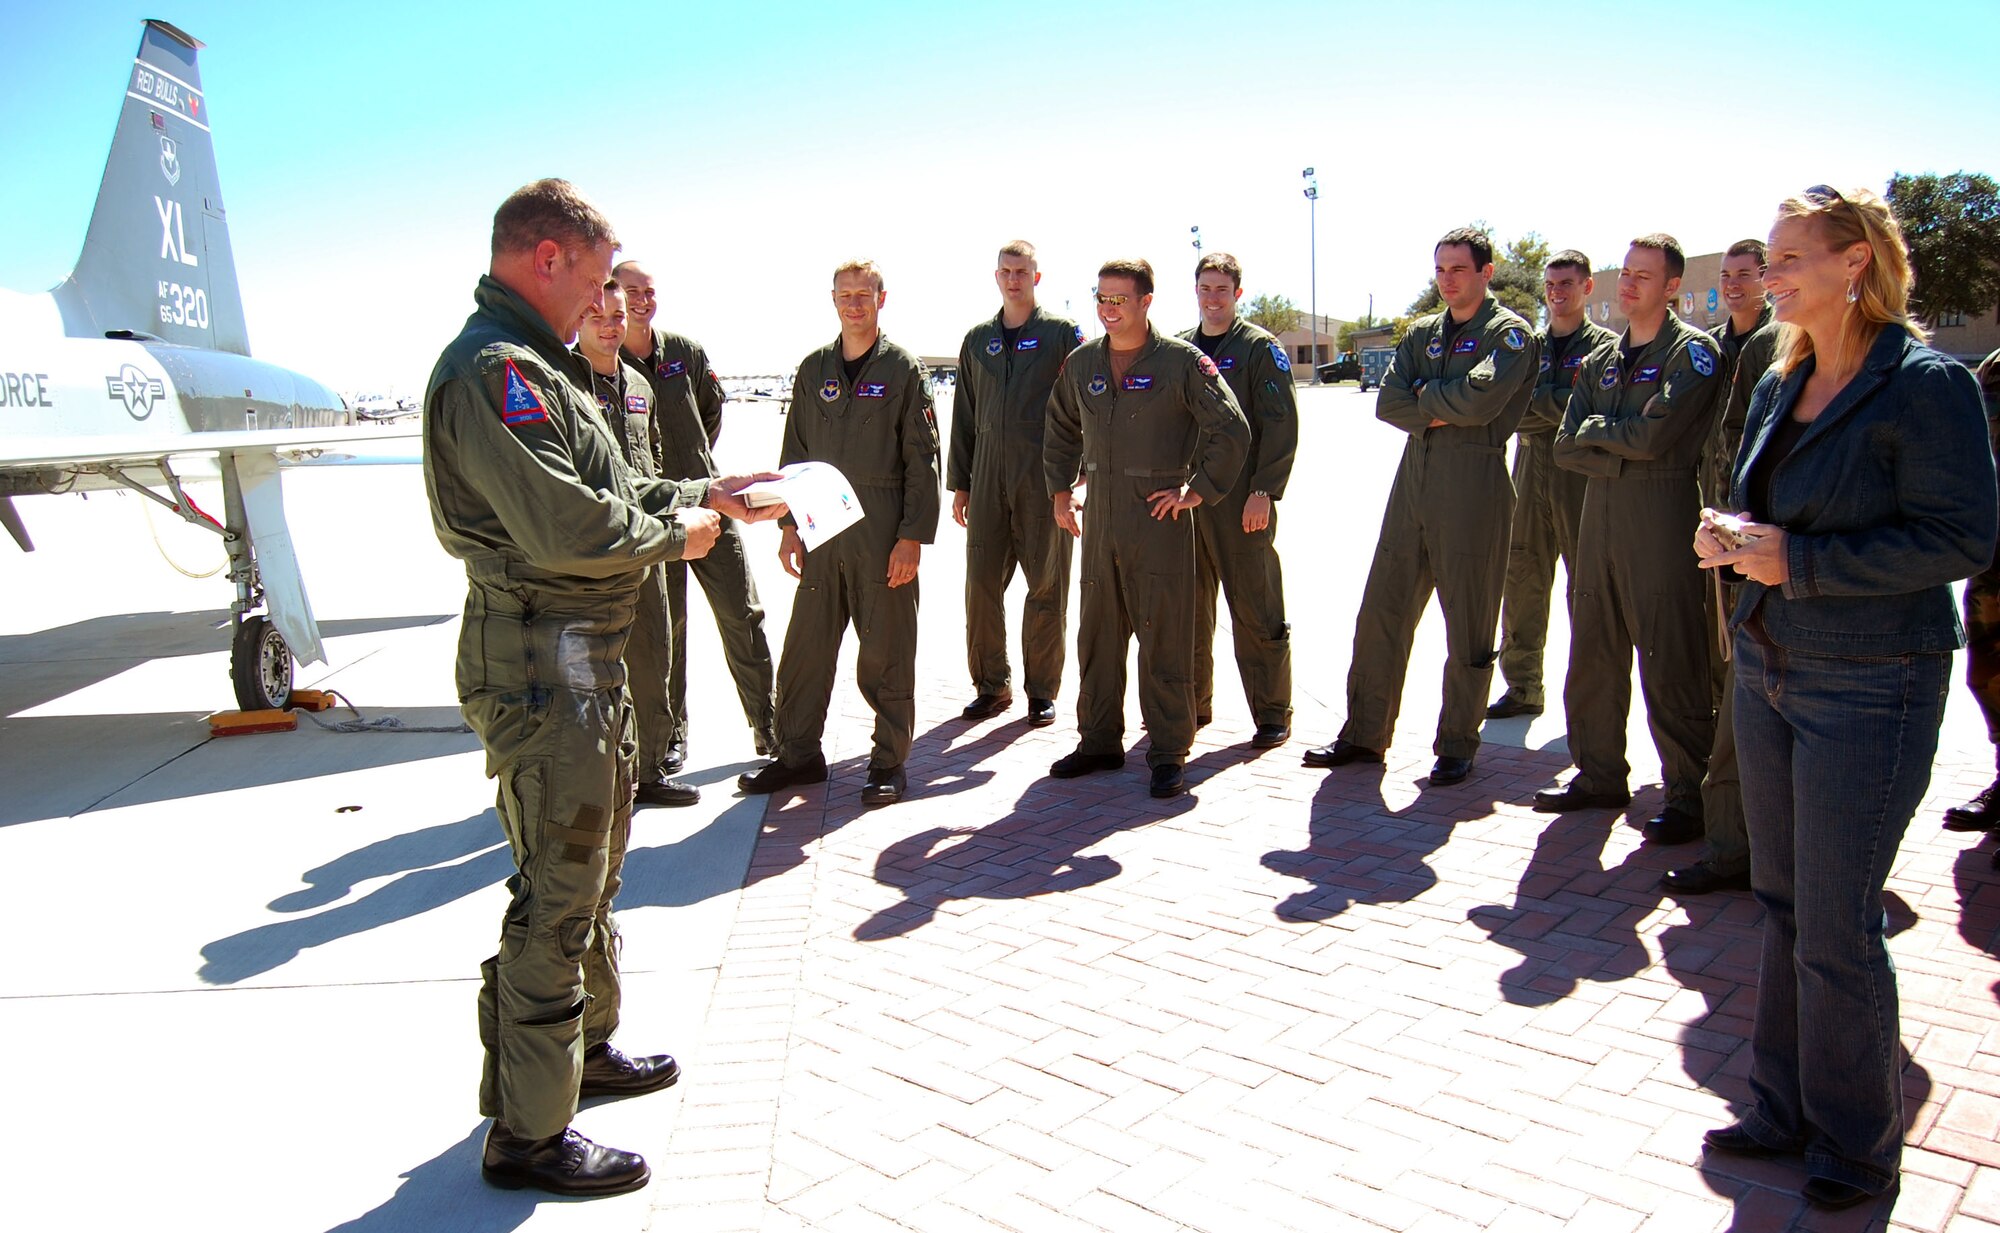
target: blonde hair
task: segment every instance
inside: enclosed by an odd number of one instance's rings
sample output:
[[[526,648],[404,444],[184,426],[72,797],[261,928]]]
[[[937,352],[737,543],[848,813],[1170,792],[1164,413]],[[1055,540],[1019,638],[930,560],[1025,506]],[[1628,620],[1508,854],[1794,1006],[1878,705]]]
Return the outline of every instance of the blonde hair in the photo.
[[[858,273],[871,279],[878,294],[885,289],[884,279],[879,269],[871,259],[850,259],[837,266],[833,272],[833,281],[837,283],[840,276],[847,273]]]
[[[1841,323],[1839,357],[1863,354],[1883,326],[1899,326],[1920,343],[1928,340],[1928,332],[1909,315],[1909,301],[1913,281],[1907,246],[1899,224],[1885,199],[1865,188],[1841,193],[1820,185],[1783,200],[1779,205],[1777,219],[1811,219],[1828,252],[1839,252],[1857,243],[1868,243],[1872,255],[1853,285],[1854,296]],[[1790,375],[1815,353],[1812,340],[1802,328],[1784,324],[1774,365],[1780,375]]]

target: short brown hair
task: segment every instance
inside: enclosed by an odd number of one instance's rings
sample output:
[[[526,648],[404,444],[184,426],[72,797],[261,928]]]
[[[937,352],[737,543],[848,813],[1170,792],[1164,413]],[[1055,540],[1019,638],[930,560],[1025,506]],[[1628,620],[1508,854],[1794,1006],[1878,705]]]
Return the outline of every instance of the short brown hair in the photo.
[[[832,279],[836,283],[841,275],[847,273],[856,273],[864,275],[871,279],[877,292],[885,291],[885,283],[881,271],[871,259],[849,259],[836,267],[833,272]]]
[[[1033,244],[1023,239],[1015,239],[1001,246],[998,252],[999,256],[1016,256],[1024,258],[1034,264],[1036,257],[1036,250]]]
[[[1453,229],[1440,238],[1434,246],[1434,250],[1451,245],[1462,245],[1468,248],[1477,266],[1484,267],[1493,263],[1493,251],[1491,238],[1488,233],[1472,227],[1463,227]]]
[[[1724,254],[1725,259],[1745,255],[1753,256],[1760,268],[1768,263],[1768,249],[1764,241],[1753,238],[1746,238],[1731,244]]]
[[[1154,269],[1144,258],[1114,258],[1103,263],[1098,272],[1099,280],[1108,276],[1132,279],[1141,295],[1151,295],[1154,290]]]
[[[1667,278],[1678,279],[1685,274],[1685,259],[1683,250],[1676,238],[1666,233],[1651,233],[1630,240],[1630,247],[1659,251],[1663,254]]]
[[[1235,289],[1240,289],[1242,284],[1242,270],[1239,262],[1233,255],[1226,252],[1207,253],[1198,261],[1195,271],[1197,281],[1205,270],[1214,270],[1224,274],[1230,278]]]
[[[1588,257],[1579,250],[1567,249],[1558,252],[1548,259],[1545,265],[1545,269],[1573,268],[1586,277],[1590,276],[1593,270]]]
[[[618,241],[609,220],[568,181],[548,177],[523,186],[508,197],[494,214],[491,247],[493,257],[532,250],[543,240],[553,240],[566,250],[577,245],[618,247]]]

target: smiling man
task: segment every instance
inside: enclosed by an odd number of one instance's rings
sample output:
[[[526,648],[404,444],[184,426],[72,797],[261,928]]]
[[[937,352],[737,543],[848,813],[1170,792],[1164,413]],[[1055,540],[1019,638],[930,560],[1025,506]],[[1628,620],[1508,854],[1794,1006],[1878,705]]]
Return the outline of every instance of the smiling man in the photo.
[[[1550,259],[1545,268],[1544,297],[1550,321],[1540,336],[1541,357],[1529,404],[1519,426],[1512,473],[1516,496],[1502,609],[1502,635],[1499,666],[1507,691],[1486,710],[1489,720],[1537,714],[1545,710],[1544,659],[1552,585],[1558,556],[1566,573],[1565,614],[1575,585],[1577,545],[1584,492],[1584,477],[1554,465],[1553,439],[1564,413],[1578,369],[1591,351],[1616,339],[1615,333],[1588,320],[1588,300],[1595,286],[1587,256],[1575,250],[1563,250]]]
[[[960,717],[977,721],[1005,712],[1013,699],[1006,647],[1005,595],[1018,563],[1028,586],[1021,617],[1022,668],[1031,726],[1046,726],[1055,722],[1054,702],[1063,673],[1073,538],[1056,528],[1042,475],[1042,452],[1048,400],[1064,359],[1084,339],[1077,323],[1039,307],[1034,292],[1041,278],[1033,245],[1017,239],[1000,248],[994,277],[1003,301],[998,314],[967,332],[959,354],[946,483],[953,493],[952,517],[967,533],[965,603],[968,664],[976,696]]]
[[[878,316],[887,298],[881,273],[871,261],[849,261],[835,269],[831,296],[841,328],[837,339],[807,355],[798,366],[782,444],[781,466],[817,459],[840,468],[862,505],[865,518],[808,553],[792,523],[786,521],[779,554],[784,569],[800,581],[778,666],[775,760],[738,778],[745,793],[767,793],[828,778],[822,740],[842,640],[851,623],[857,636],[856,685],[875,713],[874,741],[860,800],[870,808],[896,803],[907,793],[906,761],[913,739],[919,567],[922,545],[933,540],[939,516],[938,435],[924,367],[914,356],[882,335]]]
[[[1306,751],[1304,764],[1322,768],[1382,761],[1395,729],[1414,632],[1435,590],[1446,624],[1447,658],[1430,783],[1439,787],[1467,779],[1480,743],[1479,730],[1496,656],[1494,643],[1505,576],[1514,493],[1505,458],[1506,443],[1525,412],[1538,366],[1538,344],[1531,326],[1488,293],[1494,270],[1491,239],[1484,231],[1460,227],[1444,235],[1434,247],[1435,281],[1446,310],[1413,322],[1401,341],[1377,398],[1376,417],[1409,434],[1384,513],[1378,543],[1361,601],[1347,686],[1347,720],[1333,744]]]
[[[1541,812],[1623,807],[1630,799],[1625,749],[1633,655],[1636,649],[1648,720],[1666,780],[1666,807],[1644,827],[1647,839],[1662,843],[1686,842],[1702,834],[1701,786],[1714,731],[1710,644],[1699,572],[1689,530],[1698,518],[1697,464],[1727,383],[1714,341],[1669,310],[1686,267],[1678,241],[1660,232],[1632,240],[1619,275],[1618,299],[1629,325],[1615,344],[1598,348],[1583,364],[1553,449],[1558,464],[1587,476],[1572,623],[1572,646],[1564,696],[1570,749],[1578,772],[1565,788],[1537,793],[1534,808]]]
[[[1123,767],[1127,652],[1135,636],[1138,642],[1139,704],[1149,737],[1150,794],[1167,799],[1185,791],[1183,765],[1196,731],[1192,677],[1195,561],[1193,520],[1182,514],[1220,501],[1239,476],[1249,439],[1248,425],[1212,359],[1188,343],[1158,333],[1148,321],[1154,286],[1153,268],[1144,260],[1118,259],[1101,266],[1095,298],[1106,336],[1081,345],[1066,361],[1049,406],[1044,453],[1046,481],[1057,525],[1083,540],[1079,653],[1078,749],[1053,763],[1052,777],[1069,778]],[[1074,496],[1079,482],[1087,487],[1087,513]]]
[[[1197,261],[1196,292],[1200,323],[1179,335],[1213,360],[1248,421],[1252,438],[1242,478],[1216,504],[1194,510],[1197,544],[1195,662],[1197,722],[1205,723],[1211,714],[1218,587],[1230,606],[1235,656],[1255,728],[1250,743],[1259,749],[1279,746],[1289,739],[1292,708],[1290,625],[1286,621],[1281,564],[1275,546],[1278,501],[1283,497],[1297,451],[1298,417],[1290,363],[1281,344],[1268,332],[1237,314],[1243,271],[1231,253],[1209,253]]]

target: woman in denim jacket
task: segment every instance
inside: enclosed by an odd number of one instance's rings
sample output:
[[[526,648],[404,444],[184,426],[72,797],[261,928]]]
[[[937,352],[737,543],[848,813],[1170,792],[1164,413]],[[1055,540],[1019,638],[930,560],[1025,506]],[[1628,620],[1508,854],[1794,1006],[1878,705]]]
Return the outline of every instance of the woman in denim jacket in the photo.
[[[1735,1125],[1707,1133],[1709,1149],[1756,1155],[1804,1153],[1806,1200],[1822,1208],[1855,1205],[1896,1186],[1902,1146],[1898,1001],[1880,897],[1902,836],[1929,782],[1954,649],[1964,642],[1949,584],[1983,569],[1995,549],[1996,483],[1978,389],[1962,366],[1928,347],[1907,313],[1911,280],[1906,246],[1891,211],[1875,193],[1816,187],[1782,203],[1772,232],[1765,286],[1784,331],[1777,362],[1756,389],[1732,483],[1740,521],[1705,513],[1694,544],[1705,568],[1732,567],[1747,579],[1732,619],[1737,670],[1734,717],[1756,897],[1766,911],[1750,1078],[1753,1102]]]

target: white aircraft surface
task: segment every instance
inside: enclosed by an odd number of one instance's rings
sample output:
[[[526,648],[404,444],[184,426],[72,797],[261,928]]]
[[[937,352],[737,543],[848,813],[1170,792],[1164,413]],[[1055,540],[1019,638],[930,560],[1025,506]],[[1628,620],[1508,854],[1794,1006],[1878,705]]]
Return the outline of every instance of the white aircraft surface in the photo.
[[[252,359],[215,164],[208,105],[196,64],[199,41],[163,21],[146,21],[81,255],[72,274],[45,296],[0,292],[0,521],[24,551],[34,550],[14,497],[129,488],[223,537],[235,590],[231,671],[237,702],[247,710],[284,706],[291,693],[294,663],[323,662],[324,651],[285,520],[279,468],[310,463],[380,461],[348,451],[383,441],[417,437],[416,423],[354,427],[355,417],[332,390],[312,378]],[[184,481],[219,477],[224,495],[220,512],[203,511],[186,495]]]

